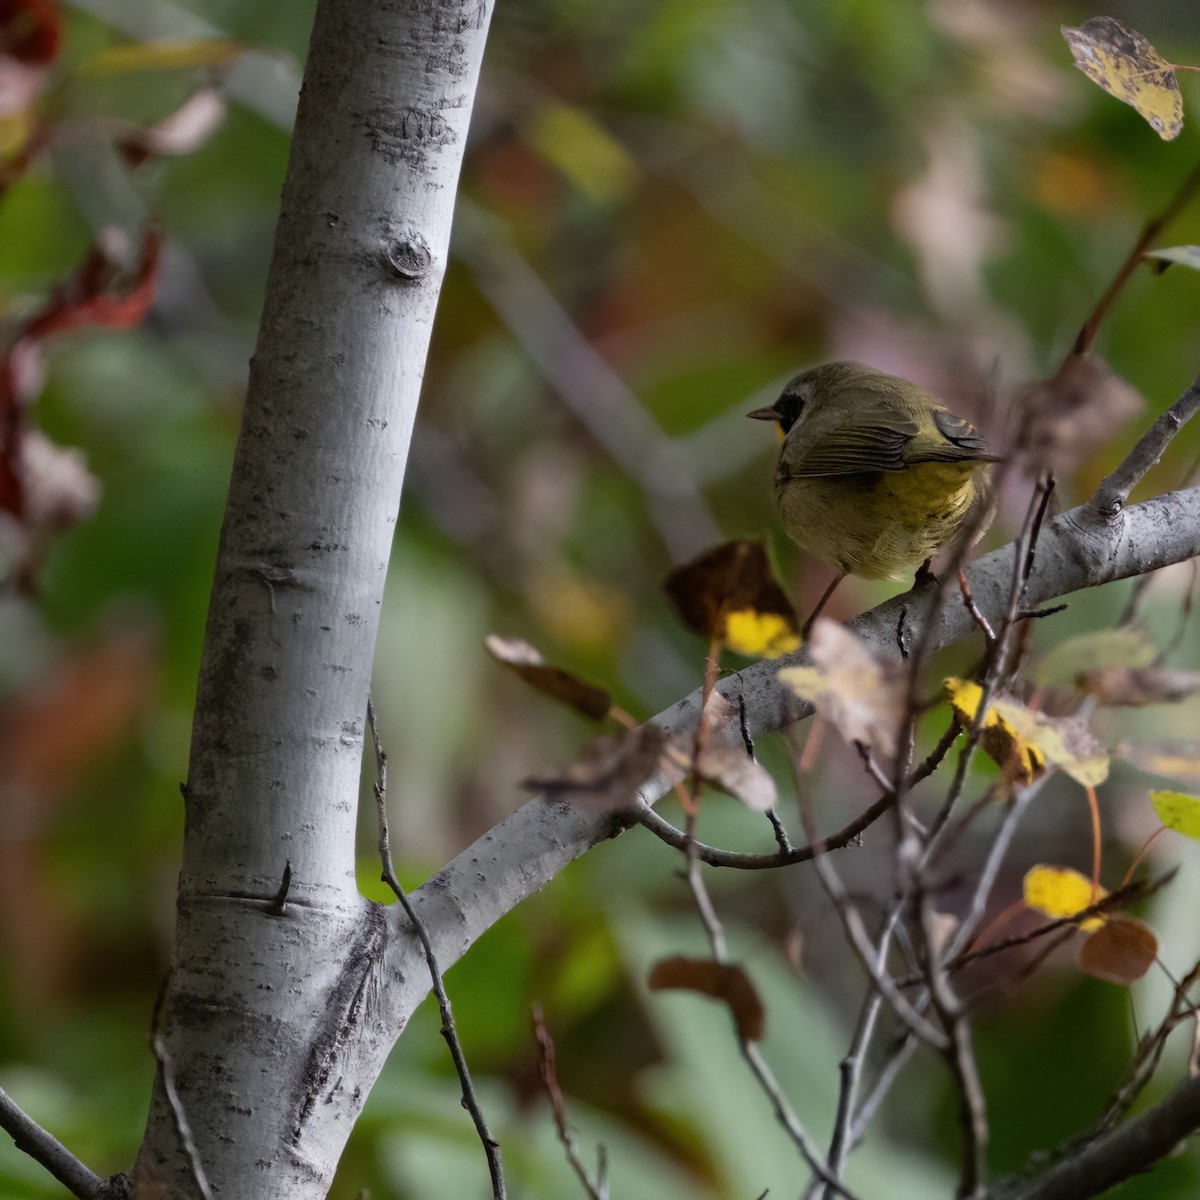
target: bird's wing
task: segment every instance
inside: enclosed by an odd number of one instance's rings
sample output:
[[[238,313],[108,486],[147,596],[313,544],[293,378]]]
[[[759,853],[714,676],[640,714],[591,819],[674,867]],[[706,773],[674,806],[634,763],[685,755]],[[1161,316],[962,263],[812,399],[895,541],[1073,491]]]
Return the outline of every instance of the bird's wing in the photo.
[[[987,444],[969,421],[939,406],[932,413],[932,428],[922,432],[907,448],[906,465],[931,462],[999,461],[988,452]]]
[[[777,474],[779,478],[805,478],[901,470],[913,461],[906,452],[920,432],[917,423],[880,405],[858,406],[850,422],[839,417],[833,422],[814,412],[812,420],[798,422],[785,440]]]

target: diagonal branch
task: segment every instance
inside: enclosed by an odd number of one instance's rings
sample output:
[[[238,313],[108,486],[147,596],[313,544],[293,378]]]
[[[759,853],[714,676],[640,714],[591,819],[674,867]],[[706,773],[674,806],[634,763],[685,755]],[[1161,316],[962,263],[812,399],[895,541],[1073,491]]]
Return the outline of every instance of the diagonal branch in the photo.
[[[1093,504],[1101,515],[1107,519],[1114,517],[1125,504],[1133,488],[1158,461],[1172,439],[1200,408],[1200,376],[1190,386],[1158,419],[1143,436],[1117,469],[1103,480],[1092,499]]]
[[[1200,1128],[1200,1077],[1193,1077],[1180,1084],[1161,1104],[1098,1139],[1089,1146],[1072,1154],[1033,1182],[1015,1190],[994,1193],[996,1200],[1075,1200],[1099,1195],[1123,1180],[1148,1168],[1170,1153],[1176,1145]]]
[[[77,1158],[61,1143],[26,1114],[4,1089],[0,1087],[0,1126],[11,1136],[16,1147],[34,1159],[79,1200],[107,1200],[114,1193],[108,1181],[93,1172]]]
[[[414,893],[413,899],[433,938],[438,960],[444,971],[499,918],[593,846],[626,830],[629,818],[588,812],[561,801],[540,797],[529,802],[455,858]],[[1031,609],[1073,592],[1138,575],[1200,555],[1200,488],[1190,488],[1125,508],[1107,521],[1088,503],[1046,523],[1024,601]],[[777,679],[779,668],[790,660],[762,662],[739,673],[739,678],[718,684],[718,689],[745,695],[745,724],[752,737],[780,728],[810,713]],[[895,632],[901,619],[914,635],[925,627],[931,601],[911,592],[891,600],[850,622],[855,631],[882,654],[895,654]],[[980,612],[998,624],[1009,603],[1015,547],[1011,544],[982,557],[965,572]],[[947,605],[933,616],[932,647],[945,647],[978,631],[972,615],[961,605]],[[699,690],[657,715],[653,721],[668,731],[694,729],[700,710]],[[654,778],[643,787],[643,798],[652,802],[666,792],[667,781]]]

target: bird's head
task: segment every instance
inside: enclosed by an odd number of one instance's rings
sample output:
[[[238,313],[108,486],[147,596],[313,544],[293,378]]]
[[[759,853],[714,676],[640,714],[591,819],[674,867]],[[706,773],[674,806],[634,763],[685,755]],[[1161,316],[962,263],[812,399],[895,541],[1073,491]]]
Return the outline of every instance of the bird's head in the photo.
[[[843,385],[861,377],[864,372],[875,374],[871,369],[856,363],[832,362],[811,368],[797,375],[788,382],[774,404],[748,413],[748,418],[774,421],[784,437],[807,407],[837,394]]]

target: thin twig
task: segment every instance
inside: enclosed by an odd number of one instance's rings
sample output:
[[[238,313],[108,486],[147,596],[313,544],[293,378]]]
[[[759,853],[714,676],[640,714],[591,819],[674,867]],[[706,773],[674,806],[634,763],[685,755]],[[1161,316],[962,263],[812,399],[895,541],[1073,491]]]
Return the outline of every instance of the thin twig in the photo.
[[[913,1007],[896,986],[885,965],[877,961],[877,954],[858,910],[825,853],[817,853],[813,859],[821,882],[838,916],[849,943],[871,981],[887,1001],[900,1021],[921,1040],[942,1051],[948,1043],[945,1035],[930,1023]],[[807,793],[807,772],[797,766],[797,787],[802,817],[810,838],[813,819],[811,800]]]
[[[445,989],[428,932],[396,877],[391,852],[386,802],[387,782],[387,758],[378,733],[373,699],[368,695],[367,716],[374,744],[377,777],[374,788],[379,828],[378,847],[382,870],[382,879],[395,894],[422,946],[442,1020],[440,1031],[447,1044],[461,1084],[463,1106],[470,1114],[485,1151],[492,1186],[493,1200],[506,1200],[500,1145],[491,1134],[474,1090],[468,1065],[457,1032],[450,1001]]]
[[[790,1137],[813,1174],[849,1200],[854,1198],[829,1172],[809,1134],[755,1043],[742,1036],[739,1029],[737,1037],[740,1052],[770,1103],[778,1121]],[[723,927],[701,873],[694,832],[699,806],[700,779],[694,770],[691,795],[685,809],[686,818],[684,852],[687,864],[685,875],[715,962],[725,964],[730,960]],[[705,700],[716,680],[718,664],[714,653],[706,661],[704,696]],[[698,761],[707,732],[703,704],[696,735],[695,754]]]
[[[1200,166],[1196,166],[1188,176],[1162,212],[1146,224],[1137,241],[1110,284],[1081,328],[1074,342],[1071,353],[1077,355],[1087,354],[1090,350],[1103,319],[1129,279],[1141,264],[1144,255],[1164,229],[1186,205],[1200,184]]]
[[[780,854],[785,856],[791,854],[795,848],[791,843],[787,830],[774,807],[766,809],[765,815],[771,826]]]
[[[1158,418],[1116,470],[1101,482],[1090,502],[1103,519],[1112,520],[1124,507],[1132,490],[1143,477],[1159,460],[1174,437],[1200,408],[1200,378],[1196,379],[1181,396]]]
[[[160,1069],[164,1089],[171,1109],[177,1132],[187,1157],[194,1181],[203,1200],[215,1200],[207,1178],[175,1080],[173,1064],[164,1040],[159,1034],[155,1033],[152,1039],[152,1048]]]
[[[862,1139],[903,1067],[919,1045],[916,1039],[904,1031],[892,1044],[878,1068],[872,1085],[850,1121],[849,1146],[853,1149]]]
[[[741,1054],[770,1103],[777,1120],[787,1133],[814,1175],[839,1195],[854,1200],[853,1194],[836,1179],[823,1161],[815,1144],[755,1043],[738,1035],[737,1039]],[[687,877],[715,962],[728,963],[728,953],[723,928],[699,871],[699,863],[693,858],[689,863]]]
[[[556,1130],[569,1164],[579,1180],[590,1200],[608,1200],[605,1156],[603,1147],[599,1148],[597,1177],[594,1182],[579,1156],[574,1139],[566,1118],[565,1100],[557,1078],[555,1044],[546,1026],[541,1005],[535,1002],[532,1006],[532,1020],[537,1047],[539,1076],[550,1100]]]
[[[926,759],[914,768],[908,779],[907,785],[910,789],[933,773],[940,765],[958,737],[963,731],[965,727],[956,715]]]
[[[108,1181],[90,1170],[51,1134],[26,1114],[4,1089],[0,1087],[0,1125],[11,1137],[15,1146],[31,1157],[80,1200],[100,1200],[108,1194]]]
[[[886,812],[893,802],[892,797],[888,795],[881,798],[839,831],[820,841],[783,852],[757,854],[728,851],[693,839],[695,857],[710,866],[749,870],[766,870],[808,861],[829,850],[840,849],[852,844],[860,835]],[[633,814],[638,823],[674,849],[685,850],[688,835],[647,805],[640,805]]]
[[[983,633],[989,648],[996,642],[996,635],[991,625],[976,604],[974,597],[962,566],[957,569],[957,577],[963,602],[976,624]]]
[[[959,1122],[961,1134],[960,1180],[956,1196],[963,1198],[978,1196],[983,1186],[986,1173],[986,1149],[989,1138],[985,1099],[974,1052],[970,1023],[941,962],[934,934],[934,910],[923,880],[919,880],[916,901],[919,919],[918,926],[922,939],[926,983],[931,1000],[949,1040],[949,1046],[942,1051],[959,1095]]]

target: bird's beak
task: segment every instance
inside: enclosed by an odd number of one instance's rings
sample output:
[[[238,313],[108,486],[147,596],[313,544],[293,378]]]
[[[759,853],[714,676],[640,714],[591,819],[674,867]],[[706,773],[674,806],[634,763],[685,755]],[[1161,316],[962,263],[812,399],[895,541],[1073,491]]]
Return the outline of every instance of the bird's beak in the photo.
[[[782,416],[775,406],[768,407],[757,409],[746,414],[748,418],[752,419],[782,422]]]

